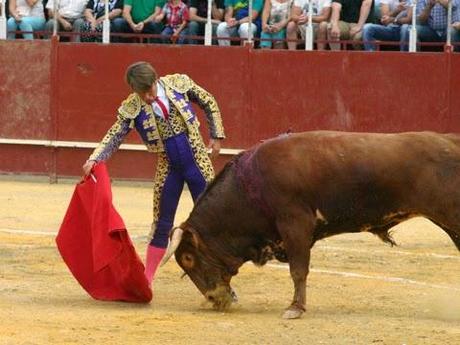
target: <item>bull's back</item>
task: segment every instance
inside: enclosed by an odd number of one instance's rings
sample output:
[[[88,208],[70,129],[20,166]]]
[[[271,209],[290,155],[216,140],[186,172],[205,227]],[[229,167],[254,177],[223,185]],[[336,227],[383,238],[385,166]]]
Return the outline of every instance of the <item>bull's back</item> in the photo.
[[[458,135],[446,135],[429,132],[413,132],[396,134],[354,133],[322,131],[295,134],[272,140],[261,146],[257,152],[260,169],[267,183],[280,193],[295,193],[302,196],[304,203],[319,208],[328,210],[339,215],[346,213],[350,216],[358,216],[362,211],[371,209],[377,212],[389,212],[403,206],[407,208],[417,208],[420,200],[428,198],[437,189],[441,192],[447,182],[460,187],[460,153]]]

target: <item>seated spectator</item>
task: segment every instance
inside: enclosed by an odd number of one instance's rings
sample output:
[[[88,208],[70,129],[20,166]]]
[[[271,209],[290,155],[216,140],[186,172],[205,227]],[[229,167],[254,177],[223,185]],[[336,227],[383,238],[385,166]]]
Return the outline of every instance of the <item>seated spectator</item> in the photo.
[[[253,7],[251,15],[249,17],[248,0],[225,0],[225,21],[219,24],[217,28],[217,37],[239,37],[243,39],[247,39],[249,35],[249,31],[250,23],[253,37],[255,37],[261,22],[259,14],[262,10],[263,4],[263,0],[254,0],[252,3]],[[227,39],[219,39],[217,43],[221,46],[229,46],[232,42]]]
[[[289,50],[295,50],[298,44],[295,40],[300,36],[304,41],[306,37],[306,26],[308,23],[308,0],[294,0],[291,12],[291,20],[287,26],[287,39],[292,40],[287,43]],[[327,38],[327,23],[330,17],[331,11],[331,0],[312,0],[312,12],[313,34],[314,40],[320,40],[317,43],[317,50],[325,50],[325,42]]]
[[[363,34],[364,48],[368,51],[375,51],[376,49],[375,40],[385,41],[394,41],[399,42],[401,39],[401,30],[403,26],[411,23],[412,17],[412,10],[408,11],[409,7],[406,1],[396,0],[381,0],[380,5],[380,14],[381,12],[380,24],[376,24],[368,23],[364,25]]]
[[[164,4],[164,0],[124,0],[124,4],[123,8],[122,17],[115,18],[112,22],[113,33],[136,33],[155,34],[159,35],[162,31],[163,27],[161,15],[161,10]],[[128,42],[131,40],[118,37],[114,37],[113,42]],[[160,42],[160,39],[150,39],[151,42]]]
[[[205,25],[207,21],[208,1],[206,0],[191,0],[190,5],[189,12],[190,20],[188,24],[189,32],[190,36],[205,36]],[[224,17],[224,0],[213,0],[212,3],[211,14],[212,32],[212,36],[216,36],[217,27],[222,21]],[[199,42],[193,38],[189,40],[189,44],[196,44]],[[213,44],[217,44],[217,41],[213,40]]]
[[[46,24],[46,31],[51,34],[53,32],[54,24],[54,15],[56,15],[58,25],[57,32],[64,31],[77,33],[77,35],[71,36],[71,41],[80,42],[80,35],[79,35],[81,26],[84,22],[83,18],[83,14],[87,4],[88,0],[60,0],[58,4],[57,13],[54,13],[54,0],[49,0],[46,5],[46,9],[48,10],[49,19],[50,18]]]
[[[374,5],[373,0],[332,0],[332,9],[331,20],[328,26],[328,40],[330,41],[329,45],[331,50],[340,50],[340,43],[331,43],[331,41],[348,40],[357,42],[362,40],[362,31],[363,27],[366,22],[372,23],[374,18]],[[354,44],[354,48],[358,49],[359,45]]]
[[[189,18],[189,13],[187,5],[180,0],[170,0],[166,2],[162,9],[159,19],[164,21],[165,25],[163,31],[161,32],[162,36],[169,36],[163,39],[163,43],[167,43],[171,42],[175,43],[176,41],[180,44],[186,43],[184,36],[188,35],[187,26]]]
[[[102,42],[102,36],[95,33],[102,33],[103,29],[103,22],[105,18],[105,0],[89,0],[89,1],[84,12],[85,20],[81,27],[81,42]],[[123,0],[109,0],[108,6],[109,8],[109,20],[111,21],[115,18],[121,15],[123,6],[122,5]]]
[[[423,42],[445,42],[447,37],[448,22],[447,17],[448,0],[418,0],[416,10],[417,8],[417,40]],[[460,0],[452,0],[452,19],[451,23],[456,23],[460,21]],[[408,50],[408,45],[411,26],[409,25],[403,28],[401,32],[402,50]],[[460,42],[460,31],[453,26],[450,29],[452,43]]]
[[[452,20],[453,24],[452,25],[452,29],[455,30],[456,30],[456,35],[458,35],[460,31],[460,18],[456,17],[458,18]],[[453,47],[455,48],[455,51],[460,51],[460,46],[458,45]],[[460,12],[460,8],[459,8],[456,10]],[[458,17],[460,14],[460,13],[457,13]],[[457,43],[458,43],[458,41],[454,42]]]
[[[289,21],[292,2],[292,0],[266,0],[265,3],[262,14],[262,26],[261,39],[268,39],[266,40],[261,40],[260,45],[261,48],[272,48],[283,49],[285,45],[284,41],[286,37],[286,27]]]
[[[24,32],[22,35],[24,39],[33,40],[33,31],[43,31],[45,26],[46,19],[45,21],[44,9],[42,0],[34,1],[36,0],[9,0],[9,10],[10,16],[7,22],[8,39],[14,40],[16,36],[15,31],[19,30]]]

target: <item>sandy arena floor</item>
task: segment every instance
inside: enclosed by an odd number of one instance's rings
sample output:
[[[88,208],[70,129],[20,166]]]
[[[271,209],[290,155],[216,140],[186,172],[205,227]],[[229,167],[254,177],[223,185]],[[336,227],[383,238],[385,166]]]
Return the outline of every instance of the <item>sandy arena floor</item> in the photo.
[[[400,246],[392,249],[370,234],[344,235],[321,241],[314,247],[307,292],[307,311],[301,320],[282,320],[281,314],[292,298],[292,284],[287,267],[274,262],[261,269],[246,263],[232,283],[241,300],[227,313],[216,312],[203,302],[203,298],[188,278],[180,279],[181,271],[173,259],[159,272],[155,285],[154,300],[149,306],[92,300],[73,278],[58,253],[54,240],[74,188],[75,181],[61,181],[56,185],[49,185],[47,179],[0,177],[0,345],[39,344],[147,344],[151,345],[176,344],[460,344],[460,254],[443,231],[424,219],[416,218],[399,226],[394,237]],[[144,257],[145,241],[150,225],[152,192],[149,185],[118,182],[113,187],[114,201],[126,224],[140,254]],[[187,192],[181,201],[176,223],[185,219],[193,205]]]

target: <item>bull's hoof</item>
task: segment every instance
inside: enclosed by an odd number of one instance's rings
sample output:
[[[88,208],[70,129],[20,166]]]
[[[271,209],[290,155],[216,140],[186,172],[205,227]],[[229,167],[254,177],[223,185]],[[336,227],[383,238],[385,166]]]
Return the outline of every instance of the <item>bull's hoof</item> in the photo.
[[[283,315],[283,319],[297,319],[301,317],[304,311],[300,309],[296,308],[290,308],[285,311]]]

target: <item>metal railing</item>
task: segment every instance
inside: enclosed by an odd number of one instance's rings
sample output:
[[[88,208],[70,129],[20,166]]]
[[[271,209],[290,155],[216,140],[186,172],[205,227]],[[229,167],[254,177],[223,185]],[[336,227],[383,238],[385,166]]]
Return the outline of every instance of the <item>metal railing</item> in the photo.
[[[208,6],[207,17],[204,36],[185,36],[186,39],[202,40],[204,45],[208,46],[212,45],[212,41],[218,39],[222,40],[239,41],[252,45],[263,40],[259,38],[254,38],[252,28],[253,21],[252,17],[253,5],[253,1],[249,0],[248,9],[248,36],[245,40],[238,37],[217,37],[212,35],[212,0],[208,0]],[[453,50],[453,45],[451,41],[452,15],[452,0],[449,1],[447,12],[447,23],[446,43],[434,42],[419,43],[417,39],[417,0],[411,0],[410,6],[412,10],[412,21],[409,33],[409,52],[417,52],[417,46],[445,45],[446,50]],[[140,34],[116,33],[110,31],[109,6],[109,2],[105,0],[105,14],[102,33],[85,33],[85,35],[98,37],[102,35],[102,42],[108,45],[111,41],[111,37],[137,37],[141,43],[145,39],[165,39],[166,36],[151,34]],[[304,46],[306,51],[312,51],[315,44],[312,18],[313,0],[308,0],[308,20],[305,26],[305,35]],[[6,0],[0,0],[0,39],[7,40],[7,22],[5,4]],[[57,36],[72,37],[80,34],[73,32],[59,32],[59,24],[57,20],[57,16],[53,16],[53,36]],[[53,4],[53,12],[57,13],[59,8],[60,0],[55,0]],[[389,42],[376,42],[377,45],[391,45],[396,44]],[[349,42],[341,41],[342,45],[345,49]],[[47,36],[43,31],[35,34]],[[175,44],[175,40],[171,40],[171,43]],[[15,33],[21,33],[20,30]],[[359,45],[364,42],[358,42]],[[269,39],[264,39],[267,40],[276,41]]]
[[[4,40],[7,39],[7,28],[6,9],[6,1],[4,0],[0,0],[0,39]]]

